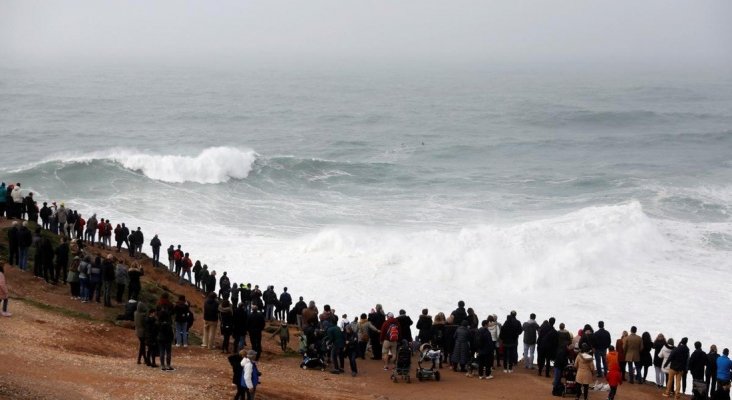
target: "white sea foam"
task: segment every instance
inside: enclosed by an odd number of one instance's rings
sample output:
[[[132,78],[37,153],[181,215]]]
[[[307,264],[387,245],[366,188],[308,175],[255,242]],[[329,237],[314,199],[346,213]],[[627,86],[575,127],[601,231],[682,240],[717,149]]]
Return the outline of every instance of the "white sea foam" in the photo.
[[[58,154],[45,159],[39,163],[25,166],[16,171],[31,169],[41,164],[52,162],[60,162],[64,164],[83,163],[89,163],[99,160],[105,160],[115,162],[127,169],[138,171],[151,179],[172,183],[192,182],[206,184],[214,184],[226,182],[232,179],[243,179],[247,177],[257,156],[253,150],[228,147],[208,147],[195,156],[187,155],[158,154],[126,148],[117,148],[104,151],[80,154],[70,153]]]

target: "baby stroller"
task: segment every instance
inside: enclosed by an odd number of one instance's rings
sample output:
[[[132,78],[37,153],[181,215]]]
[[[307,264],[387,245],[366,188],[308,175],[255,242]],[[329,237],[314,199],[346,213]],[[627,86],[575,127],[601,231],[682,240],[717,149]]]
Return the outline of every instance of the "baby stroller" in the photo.
[[[315,344],[308,345],[306,343],[306,349],[303,355],[303,359],[300,365],[301,368],[306,370],[309,369],[319,369],[322,371],[324,371],[326,367],[326,363],[324,357]],[[306,339],[301,338],[301,340],[307,342]]]
[[[411,350],[406,340],[403,340],[402,343],[397,352],[396,368],[392,371],[391,379],[394,383],[398,383],[399,379],[406,380],[407,383],[411,383],[410,375],[411,361]]]
[[[438,350],[432,350],[430,344],[424,344],[420,346],[419,352],[418,367],[416,371],[416,376],[419,381],[434,379],[436,381],[440,381],[440,373],[437,367],[437,365],[441,357],[441,352]],[[422,363],[430,363],[428,368],[424,367]]]
[[[574,366],[569,365],[564,368],[562,373],[562,377],[564,382],[562,397],[569,396],[576,396],[578,392],[578,385],[575,380],[577,371]]]

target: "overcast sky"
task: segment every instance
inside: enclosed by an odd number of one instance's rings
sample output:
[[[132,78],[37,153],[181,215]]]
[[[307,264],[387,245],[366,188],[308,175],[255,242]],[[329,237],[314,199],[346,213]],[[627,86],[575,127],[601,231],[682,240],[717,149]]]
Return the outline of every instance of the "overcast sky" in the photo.
[[[277,1],[218,0],[192,1],[174,0],[136,1],[70,0],[46,1],[24,0],[0,0],[0,59],[10,64],[62,62],[192,63],[324,62],[385,63],[524,63],[598,63],[638,65],[677,65],[732,67],[732,0],[535,0],[468,1],[390,0],[325,1],[317,0]]]

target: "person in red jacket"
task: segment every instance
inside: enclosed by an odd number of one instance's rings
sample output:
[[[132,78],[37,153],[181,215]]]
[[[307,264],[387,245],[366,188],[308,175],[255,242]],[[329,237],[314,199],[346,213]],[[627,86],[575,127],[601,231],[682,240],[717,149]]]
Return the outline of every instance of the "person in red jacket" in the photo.
[[[617,392],[618,386],[622,384],[622,375],[620,371],[619,363],[617,362],[618,354],[615,350],[614,346],[610,345],[608,348],[608,369],[607,380],[610,387],[610,391],[608,397],[609,400],[613,400]]]
[[[384,361],[384,370],[389,370],[389,363],[392,357],[389,354],[391,349],[391,354],[393,355],[395,367],[396,367],[397,350],[399,331],[399,323],[392,313],[388,312],[386,320],[381,327],[380,338],[382,345],[382,357]]]

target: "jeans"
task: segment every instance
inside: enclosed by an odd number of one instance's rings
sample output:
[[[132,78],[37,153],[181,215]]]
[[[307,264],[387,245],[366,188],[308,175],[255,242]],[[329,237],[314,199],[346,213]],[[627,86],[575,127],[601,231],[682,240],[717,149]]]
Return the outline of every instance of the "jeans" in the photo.
[[[607,368],[606,353],[607,349],[595,349],[594,355],[596,367],[597,377],[601,377],[607,374],[608,370]]]
[[[173,259],[169,259],[169,268],[170,272],[174,272],[175,268],[175,260]]]
[[[663,372],[661,367],[659,367],[655,366],[655,381],[658,386],[661,387],[665,386],[666,380],[665,374]]]
[[[89,279],[87,278],[80,278],[79,282],[80,284],[80,296],[82,300],[84,300],[88,301],[89,299],[89,287],[88,289],[89,283]]]
[[[517,345],[504,345],[504,369],[512,370],[517,361]]]
[[[181,284],[183,284],[185,280],[184,278],[187,274],[188,278],[188,283],[192,282],[191,279],[191,270],[189,269],[184,269],[181,274],[179,282]]]
[[[159,342],[160,362],[161,367],[170,367],[171,363],[172,349],[172,344],[169,342]]]
[[[150,363],[146,352],[145,339],[144,337],[138,337],[139,341],[139,345],[138,356],[137,360],[138,364],[142,361],[140,360],[144,358],[145,364],[149,365]]]
[[[334,371],[335,370],[343,370],[343,365],[339,363],[341,359],[341,354],[343,351],[343,347],[334,345],[332,348],[331,353],[331,358]]]
[[[102,284],[102,291],[104,302],[104,306],[109,307],[111,307],[111,299],[112,281],[103,281]]]
[[[527,368],[531,368],[533,367],[534,357],[536,346],[536,344],[528,344],[524,343],[523,360],[524,358],[525,367]]]
[[[266,310],[265,315],[265,319],[269,321],[270,320],[274,319],[274,304],[267,304],[265,307]]]
[[[634,361],[629,361],[627,362],[628,366],[629,380],[632,384],[636,378],[639,382],[643,380],[641,375],[642,369],[641,363],[638,361],[632,362]]]
[[[2,312],[7,312],[8,303],[8,299],[7,298],[2,300],[3,305],[2,303]]]
[[[175,321],[176,337],[176,345],[183,345],[188,346],[188,339],[187,322],[179,322]]]
[[[348,352],[347,357],[348,355],[350,369],[352,373],[357,374],[358,372],[357,364],[356,359],[357,358],[356,349],[350,349]]]
[[[156,267],[160,266],[159,265],[160,252],[159,248],[153,248],[153,265]]]
[[[28,247],[19,247],[19,268],[24,271],[28,270],[27,269],[28,255]]]
[[[561,384],[562,370],[561,368],[555,367],[554,368],[554,374],[553,383],[553,387],[556,387],[560,385]]]

